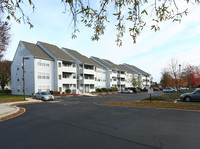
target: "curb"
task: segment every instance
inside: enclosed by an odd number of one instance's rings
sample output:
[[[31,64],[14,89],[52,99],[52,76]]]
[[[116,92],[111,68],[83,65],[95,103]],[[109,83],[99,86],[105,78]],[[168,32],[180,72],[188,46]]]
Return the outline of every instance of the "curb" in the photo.
[[[0,117],[0,122],[10,119],[11,119],[18,116],[23,115],[21,114],[25,113],[26,109],[22,107],[16,107],[19,105],[29,104],[38,103],[42,103],[42,101],[31,101],[32,99],[30,100],[29,98],[28,101],[17,102],[7,103],[9,105],[4,105],[10,107],[15,107],[17,110],[6,112],[8,113],[4,113],[2,114],[6,116]]]
[[[19,107],[19,110],[17,112],[4,117],[0,118],[0,122],[2,122],[16,117],[21,115],[26,112],[26,109],[21,107]]]

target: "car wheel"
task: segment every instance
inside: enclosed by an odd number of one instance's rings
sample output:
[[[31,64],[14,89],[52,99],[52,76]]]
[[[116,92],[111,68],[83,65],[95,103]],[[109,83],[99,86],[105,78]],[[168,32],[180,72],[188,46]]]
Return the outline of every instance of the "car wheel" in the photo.
[[[185,96],[185,101],[188,102],[192,101],[191,100],[191,99],[188,95],[186,98]]]
[[[44,101],[44,98],[42,96],[42,101]]]

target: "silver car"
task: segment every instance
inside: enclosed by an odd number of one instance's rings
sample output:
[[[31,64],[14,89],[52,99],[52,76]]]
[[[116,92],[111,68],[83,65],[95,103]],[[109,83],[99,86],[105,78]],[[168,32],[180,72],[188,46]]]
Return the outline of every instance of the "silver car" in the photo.
[[[174,91],[176,90],[171,87],[165,87],[167,88],[163,89],[163,92],[165,93],[169,93],[176,92]]]
[[[34,94],[33,97],[34,98],[44,100],[42,101],[54,100],[54,96],[52,95],[48,92],[38,92]]]

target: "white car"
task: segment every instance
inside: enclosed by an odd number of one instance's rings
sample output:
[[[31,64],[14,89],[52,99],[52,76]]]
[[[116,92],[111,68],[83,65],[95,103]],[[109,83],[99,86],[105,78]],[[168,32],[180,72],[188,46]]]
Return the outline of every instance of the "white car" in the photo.
[[[54,100],[54,96],[52,95],[48,92],[38,92],[34,94],[33,97],[34,98],[44,100],[42,101]]]
[[[164,93],[168,93],[175,92],[175,91],[176,90],[171,87],[167,87],[164,89],[163,90]]]
[[[188,88],[186,87],[180,87],[179,90],[188,90]]]
[[[133,93],[133,91],[129,89],[126,89],[121,92],[123,93]]]

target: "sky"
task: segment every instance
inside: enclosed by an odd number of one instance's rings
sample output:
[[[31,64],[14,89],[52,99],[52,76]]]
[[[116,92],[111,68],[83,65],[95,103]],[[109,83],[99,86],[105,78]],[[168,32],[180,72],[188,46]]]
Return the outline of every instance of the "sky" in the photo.
[[[99,41],[92,41],[91,38],[94,30],[86,28],[79,22],[78,25],[80,32],[75,40],[71,38],[72,31],[71,16],[67,13],[63,13],[65,10],[64,5],[57,1],[40,0],[42,1],[33,1],[36,6],[36,10],[32,12],[28,4],[24,4],[23,8],[25,12],[30,18],[31,22],[34,26],[34,28],[30,29],[28,24],[21,23],[21,24],[11,21],[11,41],[4,58],[9,60],[13,60],[16,50],[20,40],[35,43],[38,41],[42,41],[56,45],[61,48],[63,47],[75,50],[88,57],[93,56],[109,60],[117,64],[127,63],[135,66],[151,74],[154,82],[159,82],[161,77],[161,71],[170,64],[171,59],[177,59],[180,64],[189,64],[199,66],[200,64],[200,49],[199,51],[200,43],[200,18],[198,15],[200,12],[199,6],[191,7],[188,16],[184,17],[180,23],[170,21],[160,24],[161,29],[157,32],[150,30],[150,27],[145,28],[141,34],[137,39],[137,43],[133,44],[132,40],[127,31],[123,38],[123,44],[120,48],[116,44],[116,33],[114,23],[107,24],[105,33]]]

